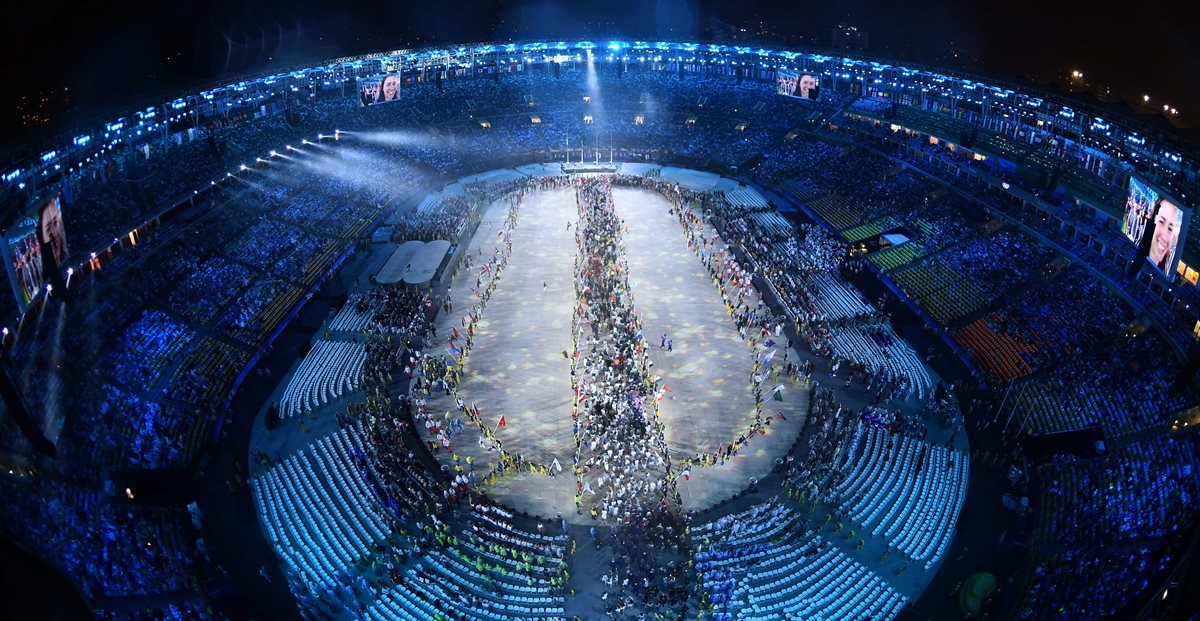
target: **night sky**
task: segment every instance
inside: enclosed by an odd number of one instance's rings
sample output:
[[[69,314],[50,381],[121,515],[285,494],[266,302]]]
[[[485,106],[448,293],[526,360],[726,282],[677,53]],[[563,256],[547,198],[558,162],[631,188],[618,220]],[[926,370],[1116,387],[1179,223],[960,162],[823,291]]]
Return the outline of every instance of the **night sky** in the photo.
[[[971,3],[958,0],[906,3],[854,0],[830,3],[741,0],[613,0],[604,3],[539,0],[469,0],[373,3],[261,0],[240,3],[229,0],[77,4],[56,0],[10,3],[0,26],[5,90],[0,96],[6,145],[57,126],[160,102],[176,91],[241,73],[281,68],[345,55],[442,43],[535,38],[714,38],[733,35],[808,47],[828,48],[833,26],[844,21],[870,33],[869,55],[967,70],[995,77],[1053,83],[1055,77],[1078,68],[1090,83],[1108,85],[1115,99],[1133,99],[1149,93],[1155,101],[1176,106],[1185,119],[1200,119],[1200,11],[1186,3],[1138,2],[1118,11],[1093,2],[1048,3],[1025,0]]]

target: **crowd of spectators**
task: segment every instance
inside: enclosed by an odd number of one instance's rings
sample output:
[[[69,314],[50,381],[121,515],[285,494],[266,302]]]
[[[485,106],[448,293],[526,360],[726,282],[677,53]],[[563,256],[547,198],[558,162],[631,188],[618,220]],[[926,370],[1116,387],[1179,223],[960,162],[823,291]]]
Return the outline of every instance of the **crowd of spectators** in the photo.
[[[1108,438],[1117,438],[1155,427],[1165,429],[1171,421],[1170,417],[1196,401],[1197,395],[1190,386],[1177,393],[1170,390],[1180,372],[1182,364],[1169,345],[1155,330],[1151,329],[1134,335],[1122,334],[1104,339],[1086,354],[1065,358],[1012,391],[1016,415],[1032,433],[1054,433],[1100,426]]]
[[[890,275],[921,307],[941,325],[947,326],[993,302],[1006,292],[1023,283],[1038,269],[1052,258],[1053,251],[1039,244],[1028,236],[1016,230],[1002,230],[994,234],[971,238]]]
[[[1078,615],[1094,618],[1120,616],[1125,606],[1148,589],[1181,550],[1197,514],[1197,498],[1200,488],[1196,474],[1197,451],[1194,443],[1166,436],[1139,441],[1099,459],[1044,465],[1039,469],[1040,505],[1032,547],[1036,565],[1018,611],[1018,618],[1065,618]]]
[[[14,538],[40,557],[50,559],[78,584],[87,598],[105,599],[188,592],[196,593],[199,589],[195,574],[199,559],[192,530],[180,513],[116,505],[103,492],[83,489],[72,483],[42,480],[39,494],[13,495],[5,501],[6,510],[19,511],[22,519],[13,519],[6,526]]]
[[[979,365],[1000,381],[1028,375],[1058,360],[1080,356],[1087,347],[1108,335],[1114,334],[1132,318],[1132,312],[1115,292],[1080,266],[1072,266],[1064,269],[1054,277],[1038,282],[1015,298],[997,302],[993,311],[959,330],[954,338],[971,349]],[[1080,299],[1089,301],[1085,306],[1079,303]]]
[[[61,461],[40,476],[66,478],[51,512],[71,516],[114,514],[118,526],[107,527],[124,547],[144,538],[154,543],[135,550],[99,547],[106,536],[85,521],[79,529],[46,518],[13,536],[24,543],[30,536],[55,537],[55,545],[37,549],[72,577],[112,591],[96,595],[113,598],[187,590],[197,572],[177,543],[194,538],[169,509],[160,521],[110,504],[109,499],[73,493],[80,468],[104,479],[111,468],[174,469],[190,465],[211,441],[213,428],[221,422],[236,378],[310,286],[327,273],[339,253],[346,251],[380,210],[372,193],[339,186],[318,170],[275,162],[197,196],[195,210],[161,220],[142,234],[122,237],[112,251],[102,253],[99,270],[75,271],[69,294],[88,303],[64,304],[54,296],[44,303],[36,329],[25,330],[10,350],[24,391],[46,404],[47,420],[58,420],[63,432],[58,439]],[[36,522],[14,502],[5,506],[10,524]],[[109,228],[131,209],[148,208],[146,201],[104,213]],[[39,497],[12,480],[12,496]],[[338,228],[319,226],[329,214],[337,214]],[[86,188],[79,188],[77,210],[85,206]],[[138,165],[162,165],[166,160],[152,159]],[[77,239],[88,240],[92,231],[80,230]],[[391,182],[380,178],[376,184],[395,189]],[[69,356],[72,364],[49,363]],[[179,610],[191,610],[180,599]]]

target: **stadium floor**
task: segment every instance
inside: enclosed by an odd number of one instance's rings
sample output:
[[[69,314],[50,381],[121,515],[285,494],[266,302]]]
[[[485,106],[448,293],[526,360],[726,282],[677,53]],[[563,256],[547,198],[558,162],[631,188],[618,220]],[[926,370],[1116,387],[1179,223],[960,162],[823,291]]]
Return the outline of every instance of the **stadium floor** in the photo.
[[[569,189],[533,193],[523,204],[508,266],[483,315],[461,391],[467,401],[475,401],[492,425],[504,413],[508,427],[499,436],[508,450],[549,459],[558,456],[566,469],[572,454],[569,372],[560,352],[569,345],[569,315],[573,299],[571,283],[575,242],[565,223],[575,217],[574,195]],[[658,371],[676,398],[662,402],[668,440],[674,459],[699,449],[714,448],[754,418],[748,380],[752,363],[750,347],[739,338],[713,284],[659,195],[635,189],[615,189],[617,211],[631,224],[624,241],[632,282],[637,282],[636,302]],[[803,447],[811,430],[802,429],[808,401],[808,390],[788,384],[784,403],[767,400],[764,412],[784,411],[788,424],[771,428],[730,464],[716,468],[695,468],[683,494],[686,509],[705,512],[704,520],[743,509],[779,493],[780,479],[771,470],[798,438]],[[275,350],[273,372],[278,382],[264,401],[249,433],[251,453],[260,447],[277,460],[303,448],[337,429],[333,413],[362,398],[358,393],[283,423],[273,432],[264,432],[261,418],[268,404],[277,401],[299,361],[289,365]],[[508,475],[487,489],[489,496],[517,510],[543,516],[572,515],[574,481],[565,470],[564,476]],[[924,572],[900,562],[898,555],[881,562],[883,542],[872,538],[862,551],[830,533],[840,550],[873,570],[915,602],[933,579],[938,565]],[[375,244],[366,255],[352,260],[334,281],[342,291],[366,288],[366,276],[379,268],[396,244]],[[456,325],[474,284],[474,270],[461,270],[451,287],[454,312],[439,314],[437,348],[444,350],[446,333]],[[501,202],[490,207],[466,252],[489,254],[507,208]],[[844,389],[841,378],[832,380],[819,371],[813,381],[834,390],[841,404],[857,410],[870,402],[863,386]],[[567,610],[588,613],[599,609],[598,594],[584,588]],[[477,434],[469,428],[454,448],[462,457],[477,448]],[[964,547],[960,531],[945,559],[957,565],[983,560],[949,556]],[[829,363],[801,348],[790,352],[791,359],[814,360],[826,371]],[[313,339],[323,338],[312,309],[306,307],[307,326],[298,330],[315,332]],[[673,353],[658,350],[658,336],[665,332],[676,341]],[[574,582],[587,585],[592,569],[576,565]],[[893,402],[894,409],[915,414],[918,401]],[[830,509],[819,502],[808,514],[818,523]],[[931,442],[945,442],[949,433],[931,426]],[[588,519],[573,520],[572,532],[580,539]],[[966,434],[959,434],[954,447],[968,451]],[[430,411],[453,409],[444,396]],[[399,378],[388,392],[402,391],[407,382]],[[751,476],[761,481],[758,490],[746,489]],[[434,457],[449,465],[451,456],[443,451]],[[925,598],[925,611],[941,608]],[[711,179],[688,180],[707,187]],[[491,462],[483,450],[478,456],[484,464]]]
[[[568,472],[574,455],[569,367],[561,352],[570,349],[570,315],[574,302],[573,286],[575,201],[572,189],[537,192],[525,199],[518,217],[508,266],[482,314],[459,393],[466,402],[476,404],[493,427],[503,414],[507,428],[496,432],[505,449],[537,463],[550,464],[557,458]],[[739,336],[707,271],[688,247],[680,226],[662,196],[644,190],[618,189],[614,191],[617,213],[630,225],[624,241],[630,276],[654,368],[672,392],[659,404],[672,459],[713,451],[738,439],[754,423],[755,405],[750,383],[753,350]],[[685,509],[702,510],[737,494],[752,478],[765,476],[796,440],[807,410],[808,392],[789,386],[784,402],[769,401],[767,413],[782,412],[786,419],[770,426],[765,436],[754,438],[738,457],[720,468],[694,468],[683,492]],[[527,473],[507,476],[488,489],[491,497],[523,511],[548,517],[573,511],[574,479],[568,476],[548,478]],[[460,314],[469,306],[478,269],[462,270],[451,287],[455,310],[438,318],[438,334],[443,338],[461,324]],[[466,252],[482,261],[489,258],[507,206],[493,204]],[[470,455],[481,464],[495,460],[477,443],[478,433],[469,430],[452,448],[460,458]],[[445,395],[430,401],[430,412],[454,411],[454,403]],[[659,347],[663,333],[673,340],[673,352]],[[452,455],[440,452],[438,459],[452,466]]]

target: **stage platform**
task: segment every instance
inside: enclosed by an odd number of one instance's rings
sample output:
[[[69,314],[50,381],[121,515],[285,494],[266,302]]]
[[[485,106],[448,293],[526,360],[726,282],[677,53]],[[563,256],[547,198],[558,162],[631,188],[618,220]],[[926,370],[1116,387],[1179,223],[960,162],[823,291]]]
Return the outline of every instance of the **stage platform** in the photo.
[[[621,163],[610,163],[596,162],[592,163],[582,162],[571,162],[562,164],[561,169],[564,174],[608,174],[620,172]]]

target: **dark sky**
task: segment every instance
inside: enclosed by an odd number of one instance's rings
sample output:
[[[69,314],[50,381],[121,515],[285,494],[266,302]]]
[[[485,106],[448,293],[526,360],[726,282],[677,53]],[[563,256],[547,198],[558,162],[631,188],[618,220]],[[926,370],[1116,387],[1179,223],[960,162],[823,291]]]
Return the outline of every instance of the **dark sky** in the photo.
[[[1018,78],[1038,74],[1049,77],[1075,67],[1118,92],[1145,92],[1193,117],[1200,117],[1200,14],[1190,4],[1142,1],[1117,11],[1093,2],[1046,3],[1029,0],[972,3],[956,0],[910,3],[852,0],[831,3],[742,0],[607,0],[603,2],[532,0],[459,0],[357,4],[310,0],[201,1],[88,3],[41,0],[9,4],[0,28],[5,90],[0,94],[3,128],[21,128],[32,114],[50,116],[53,123],[154,103],[175,90],[233,75],[357,53],[449,42],[591,36],[690,38],[713,34],[714,20],[821,47],[829,45],[832,26],[843,21],[870,32],[871,54],[944,66],[957,62],[994,76]],[[15,130],[9,137],[29,135]]]

